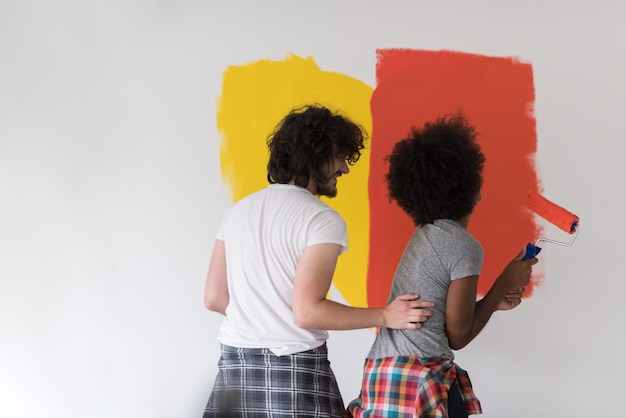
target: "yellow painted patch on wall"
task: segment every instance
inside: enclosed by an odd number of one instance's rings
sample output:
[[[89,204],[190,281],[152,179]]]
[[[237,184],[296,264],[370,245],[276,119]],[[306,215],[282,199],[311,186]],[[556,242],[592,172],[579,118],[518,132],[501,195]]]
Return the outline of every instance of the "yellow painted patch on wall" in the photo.
[[[223,179],[232,192],[233,202],[267,185],[267,138],[281,119],[292,109],[309,104],[319,104],[348,117],[363,128],[370,136],[372,124],[370,101],[373,89],[359,80],[342,74],[321,70],[313,59],[289,55],[282,61],[262,60],[239,66],[231,66],[225,71],[222,92],[218,105],[217,124],[221,140],[221,168]],[[333,284],[349,304],[356,306],[367,306],[366,285],[369,244],[369,214],[368,181],[370,158],[369,143],[357,164],[350,168],[350,175],[339,177],[337,198],[323,200],[338,211],[346,221],[348,229],[349,250],[340,257]]]

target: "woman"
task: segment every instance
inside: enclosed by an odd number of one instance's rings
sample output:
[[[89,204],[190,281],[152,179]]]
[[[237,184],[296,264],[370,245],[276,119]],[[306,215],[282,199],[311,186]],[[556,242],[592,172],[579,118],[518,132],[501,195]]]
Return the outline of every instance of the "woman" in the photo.
[[[410,136],[396,144],[389,158],[389,171],[386,177],[390,196],[412,219],[417,228],[406,247],[393,279],[390,299],[407,292],[419,293],[423,299],[435,302],[433,314],[418,330],[380,329],[366,360],[361,393],[347,408],[346,416],[363,417],[432,417],[462,417],[481,412],[480,405],[473,392],[468,374],[455,364],[453,350],[461,349],[476,337],[496,310],[508,310],[520,305],[524,286],[528,284],[536,258],[521,262],[524,250],[504,269],[484,298],[476,302],[477,284],[483,261],[483,247],[467,230],[472,211],[481,198],[482,172],[485,159],[477,143],[475,129],[460,114],[441,118],[418,129],[413,129]]]

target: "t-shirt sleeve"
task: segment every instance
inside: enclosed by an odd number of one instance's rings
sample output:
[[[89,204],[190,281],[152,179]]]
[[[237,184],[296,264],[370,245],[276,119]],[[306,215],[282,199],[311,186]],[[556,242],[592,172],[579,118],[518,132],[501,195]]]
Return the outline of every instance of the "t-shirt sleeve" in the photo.
[[[216,237],[216,239],[218,239],[222,241],[225,241],[225,227],[228,217],[230,213],[230,209],[223,217],[220,224]]]
[[[333,210],[323,210],[311,219],[307,229],[306,246],[328,243],[337,244],[342,246],[341,254],[347,250],[347,230],[345,222],[338,213]]]
[[[469,235],[466,235],[462,238],[455,241],[458,246],[455,252],[456,256],[454,261],[451,266],[451,280],[454,280],[466,277],[480,275],[482,268],[484,256],[484,250],[479,242]]]

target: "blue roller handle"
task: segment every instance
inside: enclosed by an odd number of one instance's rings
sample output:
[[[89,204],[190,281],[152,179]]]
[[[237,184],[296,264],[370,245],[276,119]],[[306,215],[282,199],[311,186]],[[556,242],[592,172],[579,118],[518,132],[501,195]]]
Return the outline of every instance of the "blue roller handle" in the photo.
[[[523,260],[527,260],[535,257],[540,253],[541,249],[541,248],[530,243],[528,243],[526,247],[526,253],[523,259]]]

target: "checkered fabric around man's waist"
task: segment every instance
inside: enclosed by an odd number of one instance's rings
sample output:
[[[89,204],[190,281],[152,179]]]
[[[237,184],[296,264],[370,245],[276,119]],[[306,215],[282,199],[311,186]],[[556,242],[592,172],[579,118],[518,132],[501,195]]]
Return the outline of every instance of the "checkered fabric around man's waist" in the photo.
[[[291,418],[296,417],[335,418],[343,416],[344,406],[336,380],[327,357],[327,347],[325,343],[321,346],[304,352],[279,357],[266,348],[239,348],[222,345],[216,380],[204,413],[203,418]]]

